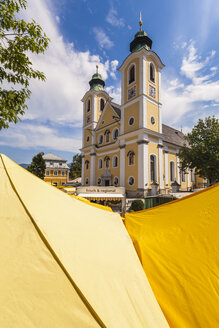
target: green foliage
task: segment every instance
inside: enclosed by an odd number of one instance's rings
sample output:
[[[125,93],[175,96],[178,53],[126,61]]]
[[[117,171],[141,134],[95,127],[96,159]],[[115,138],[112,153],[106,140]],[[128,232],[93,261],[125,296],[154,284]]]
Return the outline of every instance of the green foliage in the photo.
[[[42,28],[33,20],[28,23],[16,16],[21,10],[26,9],[27,1],[25,0],[1,0],[0,5],[0,86],[0,129],[9,127],[9,123],[13,122],[16,123],[24,113],[27,108],[26,101],[30,97],[31,91],[28,89],[30,80],[32,78],[45,81],[45,76],[42,72],[33,69],[32,64],[26,52],[38,53],[37,54],[43,53],[48,46],[49,40],[45,33],[43,33]],[[15,89],[15,84],[18,87]]]
[[[46,167],[45,162],[43,158],[43,153],[38,153],[37,155],[32,158],[32,162],[31,163],[27,168],[27,170],[37,176],[42,179],[44,179],[45,171]]]
[[[135,211],[139,211],[144,209],[144,203],[143,201],[139,199],[140,200],[133,200],[131,206],[129,210],[131,211],[129,212]]]
[[[70,179],[77,179],[75,178],[81,177],[82,158],[81,154],[75,154],[77,155],[73,156],[73,160],[70,167],[69,175]]]
[[[180,151],[179,155],[182,163],[182,168],[184,171],[186,167],[192,168],[196,168],[196,170],[201,177],[206,178],[210,181],[210,184],[215,183],[219,178],[219,121],[214,117],[209,117],[204,119],[206,120],[199,119],[198,124],[193,128],[192,132],[187,134],[186,139],[189,143],[189,147],[183,147]]]

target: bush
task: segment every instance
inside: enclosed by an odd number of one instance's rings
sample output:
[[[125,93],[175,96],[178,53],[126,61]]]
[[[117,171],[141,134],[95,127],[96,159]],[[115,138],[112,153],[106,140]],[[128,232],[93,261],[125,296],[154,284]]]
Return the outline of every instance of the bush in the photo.
[[[129,210],[132,211],[139,211],[144,209],[144,202],[141,200],[133,200],[131,206]]]

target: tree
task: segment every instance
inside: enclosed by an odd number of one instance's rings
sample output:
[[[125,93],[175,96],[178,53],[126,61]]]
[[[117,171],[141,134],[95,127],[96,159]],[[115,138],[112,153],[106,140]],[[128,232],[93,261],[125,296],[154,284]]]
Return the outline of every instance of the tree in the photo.
[[[131,206],[129,210],[132,211],[139,211],[144,209],[144,202],[141,200],[133,200]]]
[[[24,113],[27,108],[26,101],[30,97],[31,93],[28,87],[31,78],[42,80],[45,81],[45,76],[42,72],[33,69],[32,64],[26,52],[36,53],[39,54],[44,52],[49,43],[49,39],[38,24],[33,19],[30,23],[26,23],[23,19],[20,19],[16,16],[21,10],[26,9],[27,0],[0,0],[0,64],[1,62],[0,71],[0,130],[3,128],[8,128],[11,122],[16,123]],[[15,85],[17,86],[15,90]]]
[[[70,168],[69,175],[70,179],[75,179],[79,177],[81,177],[82,158],[81,154],[77,154],[73,156],[73,160],[70,166]]]
[[[208,179],[211,184],[216,182],[219,178],[219,121],[214,117],[208,117],[204,119],[206,120],[199,119],[198,124],[193,128],[191,133],[188,133],[185,137],[190,147],[183,146],[179,154],[182,164],[182,168],[184,171],[187,167],[191,169],[195,168],[197,173],[202,177]]]
[[[45,162],[43,158],[43,153],[39,153],[33,157],[32,160],[31,164],[27,167],[27,170],[37,176],[42,179],[44,179],[45,172],[46,166]]]

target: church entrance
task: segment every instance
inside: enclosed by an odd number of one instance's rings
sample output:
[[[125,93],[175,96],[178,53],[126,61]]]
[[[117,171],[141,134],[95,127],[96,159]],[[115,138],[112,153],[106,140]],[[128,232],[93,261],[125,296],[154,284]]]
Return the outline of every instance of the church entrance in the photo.
[[[101,177],[102,182],[102,186],[107,186],[105,187],[110,186],[112,185],[111,181],[112,183],[112,177],[109,169],[107,168],[104,172],[102,176]]]
[[[105,186],[110,186],[110,181],[111,180],[107,179],[105,181]]]

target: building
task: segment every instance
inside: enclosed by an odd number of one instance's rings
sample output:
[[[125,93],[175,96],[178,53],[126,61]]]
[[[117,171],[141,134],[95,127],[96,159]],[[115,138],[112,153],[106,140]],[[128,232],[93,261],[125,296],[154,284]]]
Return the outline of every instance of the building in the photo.
[[[50,153],[42,155],[44,160],[45,160],[46,167],[45,174],[44,178],[45,182],[52,184],[50,185],[59,186],[64,185],[66,184],[68,180],[69,168],[67,164],[67,160],[65,160],[51,153]]]
[[[158,193],[166,193],[172,188],[172,184],[180,185],[181,190],[189,190],[195,180],[194,172],[188,170],[186,175],[180,171],[179,150],[185,142],[183,133],[162,123],[162,112],[161,73],[164,66],[159,56],[152,50],[152,41],[141,27],[143,22],[139,21],[140,29],[135,35],[134,39],[130,44],[130,53],[119,68],[121,75],[121,105],[116,104],[104,89],[105,83],[98,71],[98,67],[90,82],[90,90],[86,92],[82,99],[83,105],[83,139],[81,152],[82,156],[82,185],[89,186],[112,186],[125,187],[127,197],[144,197]]]

